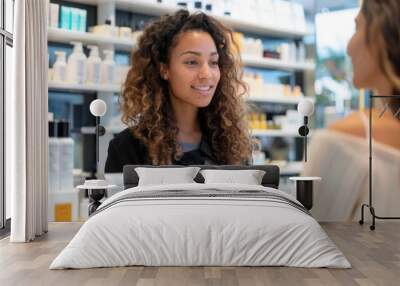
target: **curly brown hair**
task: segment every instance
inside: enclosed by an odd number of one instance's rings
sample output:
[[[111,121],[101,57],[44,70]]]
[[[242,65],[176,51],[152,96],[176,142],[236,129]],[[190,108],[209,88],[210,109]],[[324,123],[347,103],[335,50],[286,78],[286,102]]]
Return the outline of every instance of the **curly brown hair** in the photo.
[[[175,14],[163,16],[146,27],[138,43],[138,47],[132,51],[131,58],[132,65],[127,76],[121,98],[122,121],[129,126],[134,136],[141,140],[147,147],[151,162],[155,165],[171,164],[173,159],[178,160],[183,154],[180,145],[177,141],[179,131],[171,104],[168,83],[160,75],[160,64],[168,64],[171,49],[177,44],[179,35],[188,31],[205,31],[211,36],[215,43],[219,57],[218,64],[220,69],[221,77],[211,102],[207,107],[199,108],[198,118],[203,137],[208,143],[217,164],[242,164],[251,158],[251,141],[247,122],[245,118],[246,112],[244,98],[247,88],[242,79],[242,70],[240,60],[234,53],[235,44],[232,31],[213,18],[203,13],[190,14],[185,10],[179,10]]]

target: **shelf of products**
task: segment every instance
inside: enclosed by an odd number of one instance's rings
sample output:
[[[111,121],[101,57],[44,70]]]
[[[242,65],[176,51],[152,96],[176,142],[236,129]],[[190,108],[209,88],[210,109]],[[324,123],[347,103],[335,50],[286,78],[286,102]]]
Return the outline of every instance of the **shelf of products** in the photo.
[[[252,84],[246,101],[254,104],[256,112],[264,113],[265,128],[262,124],[252,125],[252,135],[262,137],[273,137],[263,139],[268,145],[271,140],[284,140],[298,143],[297,122],[292,114],[286,114],[281,110],[286,108],[296,114],[295,105],[304,97],[307,90],[303,84],[305,79],[299,73],[315,70],[315,63],[307,59],[305,45],[301,38],[307,35],[306,29],[293,18],[284,17],[285,13],[279,13],[279,2],[284,2],[288,5],[297,5],[289,1],[270,0],[242,2],[238,0],[229,1],[235,4],[240,4],[240,8],[232,8],[232,15],[226,16],[219,13],[215,6],[226,1],[208,1],[214,6],[210,14],[236,31],[233,37],[242,39],[239,49],[245,69]],[[97,45],[100,51],[99,56],[103,59],[105,49],[111,50],[118,55],[119,64],[128,64],[120,59],[128,53],[117,53],[121,51],[129,51],[136,46],[138,35],[151,16],[157,17],[167,13],[173,13],[182,7],[175,5],[176,1],[164,0],[160,3],[156,0],[65,0],[72,3],[93,5],[91,7],[83,5],[67,5],[59,4],[60,17],[48,31],[48,42],[67,44],[73,41],[80,42],[84,45]],[[93,93],[109,93],[106,100],[115,100],[111,95],[122,92],[122,84],[74,84],[57,82],[49,80],[49,90],[54,91]],[[87,17],[77,30],[60,29],[63,17],[61,11],[61,6],[72,6],[81,10],[87,10]],[[104,124],[108,134],[114,134],[120,132],[124,127],[109,119]],[[87,126],[80,127],[81,134],[93,134],[93,127]],[[275,15],[265,14],[264,9],[274,11]],[[254,3],[262,5],[261,10],[254,9]],[[298,156],[289,156],[287,160],[298,160]],[[59,49],[69,54],[66,46]],[[281,23],[286,19],[290,19],[289,24]],[[116,83],[121,81],[113,80],[108,82]],[[122,73],[118,78],[125,78]],[[293,148],[293,143],[287,148]]]
[[[96,93],[97,92],[119,93],[121,90],[121,85],[114,85],[96,84],[98,85],[92,84],[74,84],[61,82],[57,82],[49,81],[48,86],[50,90],[61,91],[82,92]]]
[[[127,126],[123,125],[122,126],[122,122],[119,126],[105,126],[106,134],[117,134],[123,131]],[[96,128],[91,126],[84,126],[80,128],[81,135],[82,134],[92,134],[92,135],[96,134]]]
[[[252,95],[248,97],[247,96],[246,101],[251,102],[270,103],[290,104],[297,104],[299,103],[301,99],[305,98],[306,97],[301,96],[272,96],[268,95],[262,96],[254,96]],[[309,100],[310,98],[311,97],[307,97]]]
[[[291,71],[313,71],[315,68],[315,62],[287,62],[277,59],[266,58],[256,57],[244,55],[242,57],[242,61],[245,66],[260,68],[278,69],[282,70]]]
[[[48,41],[56,42],[61,43],[69,43],[73,41],[78,41],[84,44],[109,45],[113,45],[116,49],[120,50],[124,50],[128,51],[135,47],[135,44],[133,40],[124,38],[114,37],[99,34],[84,32],[80,32],[67,30],[56,28],[52,28],[48,27]]]
[[[252,133],[251,131],[252,136],[260,136],[279,137],[300,137],[300,136],[296,130],[290,131],[280,130],[276,130],[270,129],[272,130],[252,130]],[[106,126],[106,132],[109,133],[115,134],[120,132],[126,127],[114,127]],[[85,126],[81,128],[81,133],[84,134],[95,134],[95,127]]]
[[[97,84],[99,85],[91,84],[86,84],[84,85],[68,83],[60,82],[49,81],[48,86],[50,90],[59,91],[85,92],[93,93],[100,92],[105,92],[120,93],[122,88],[121,85],[113,84],[115,85],[111,85]],[[298,104],[300,100],[305,97],[279,96],[271,96],[267,95],[265,96],[251,96],[244,98],[248,102],[272,103],[289,104]]]
[[[95,159],[85,155],[92,154],[95,147],[94,138],[95,130],[92,115],[82,110],[87,110],[89,101],[98,96],[107,102],[110,114],[100,120],[106,131],[100,142],[100,152],[99,169],[103,170],[107,154],[108,140],[127,127],[122,122],[116,106],[117,94],[122,91],[122,84],[129,69],[129,51],[136,47],[137,40],[150,17],[176,12],[180,7],[175,5],[176,1],[164,0],[160,4],[155,0],[75,0],[53,1],[50,6],[48,36],[50,59],[48,88],[50,92],[59,91],[63,93],[71,93],[71,97],[54,93],[49,99],[51,111],[57,113],[56,121],[65,120],[70,121],[74,135],[75,144],[74,159],[81,157],[73,167],[84,170],[84,174],[77,174],[77,170],[71,172],[78,181],[93,175]],[[234,37],[241,39],[240,52],[247,76],[244,80],[249,86],[249,95],[246,99],[259,113],[251,123],[252,135],[258,137],[263,146],[260,153],[276,160],[282,160],[280,167],[282,177],[300,173],[301,163],[294,161],[299,159],[297,152],[299,141],[297,112],[294,106],[305,96],[304,78],[299,73],[315,70],[315,63],[307,60],[305,45],[301,38],[306,35],[304,26],[295,19],[287,16],[278,6],[283,3],[292,8],[292,2],[276,0],[248,1],[234,0],[230,1],[215,0],[201,2],[216,5],[230,2],[236,4],[231,16],[221,16],[216,8],[211,15],[235,30]],[[82,60],[75,51],[76,45],[72,49],[66,45],[72,42],[79,42],[86,47],[79,48],[87,58],[87,79],[72,80],[70,74],[84,74],[70,71],[68,59],[74,54],[74,61]],[[68,203],[72,205],[74,210],[80,209],[83,215],[87,210],[87,201],[70,192]],[[73,84],[69,82],[99,82],[111,84]],[[277,142],[284,142],[283,150],[272,146]],[[112,72],[102,66],[110,66],[110,60],[114,60]],[[108,71],[112,78],[101,76],[104,71]],[[80,216],[75,211],[70,215],[74,219]],[[98,75],[92,72],[100,69],[100,81]],[[254,4],[261,5],[261,9],[255,9]],[[67,12],[68,8],[72,8],[70,18]],[[275,164],[275,161],[265,161],[266,164]],[[267,14],[264,9],[269,10],[274,14]],[[285,19],[289,19],[291,23],[283,23]]]
[[[281,130],[275,129],[277,130],[271,129],[264,130],[260,129],[255,129],[251,131],[252,136],[259,136],[280,137],[300,137],[300,136],[296,130]],[[84,134],[96,134],[96,132],[95,127],[87,126],[83,126],[85,127],[81,127],[81,133]],[[122,128],[114,128],[106,127],[106,132],[115,134],[120,132],[126,127]]]
[[[226,25],[234,29],[246,32],[281,37],[300,38],[308,34],[307,31],[303,31],[295,29],[290,29],[281,27],[274,25],[261,25],[255,21],[251,21],[243,19],[236,19],[230,16],[222,16],[209,13],[214,17]],[[131,11],[137,13],[153,16],[160,16],[167,13],[173,13],[183,7],[164,3],[156,3],[155,1],[141,0],[114,0],[117,9]]]
[[[309,34],[304,27],[303,29],[282,27],[277,25],[277,21],[273,23],[262,25],[260,25],[258,21],[254,20],[240,19],[230,16],[224,16],[211,13],[210,14],[214,17],[233,29],[256,34],[280,37],[289,38],[300,38]],[[142,14],[150,16],[160,16],[169,13],[173,13],[182,8],[177,5],[171,4],[164,0],[163,3],[157,3],[157,1],[143,0],[110,0],[106,3],[114,4],[117,9],[126,11],[130,11],[138,14]],[[67,0],[70,2],[93,5],[97,5],[105,1],[99,0]],[[304,26],[303,22],[302,25],[297,25],[295,27]],[[267,7],[270,3],[266,3]],[[190,9],[191,12],[194,12]]]
[[[131,39],[115,37],[93,33],[73,31],[48,27],[48,40],[53,42],[64,43],[69,43],[73,41],[79,41],[86,45],[90,44],[103,45],[112,45],[119,50],[129,51],[136,46],[135,41]],[[277,59],[265,58],[243,55],[242,60],[243,65],[250,67],[277,69],[288,71],[311,71],[315,69],[315,63],[311,62],[288,62]]]
[[[254,129],[251,131],[251,135],[254,136],[260,136],[279,137],[300,137],[300,136],[297,131],[298,130],[283,130],[275,129],[277,130],[271,129]]]

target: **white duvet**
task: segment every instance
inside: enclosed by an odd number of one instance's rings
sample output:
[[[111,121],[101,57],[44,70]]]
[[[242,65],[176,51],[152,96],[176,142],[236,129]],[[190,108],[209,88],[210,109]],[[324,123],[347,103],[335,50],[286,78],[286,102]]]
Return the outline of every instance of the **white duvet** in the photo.
[[[243,191],[250,190],[267,192],[299,204],[295,199],[279,190],[260,186],[231,184],[194,184],[135,187],[119,193],[107,199],[100,207],[98,213],[89,218],[72,240],[51,264],[50,269],[108,267],[135,265],[158,266],[278,266],[351,268],[350,264],[320,226],[310,215],[298,208],[274,198],[266,200],[262,198],[246,197],[193,197],[187,196],[167,198],[145,198],[129,200],[119,200],[130,195],[145,194],[140,192],[177,190],[205,192],[211,189],[215,191]]]

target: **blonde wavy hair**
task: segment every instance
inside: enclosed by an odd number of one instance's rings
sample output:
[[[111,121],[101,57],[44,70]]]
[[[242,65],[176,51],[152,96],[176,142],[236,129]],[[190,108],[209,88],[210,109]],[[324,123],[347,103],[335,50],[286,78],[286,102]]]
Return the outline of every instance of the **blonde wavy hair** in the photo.
[[[137,49],[133,50],[131,56],[132,65],[128,73],[120,100],[122,115],[122,121],[129,126],[134,136],[141,140],[147,147],[149,156],[153,165],[173,164],[173,160],[178,160],[183,154],[177,138],[179,132],[173,110],[171,105],[168,84],[160,75],[160,67],[162,63],[168,65],[170,52],[177,43],[178,35],[193,30],[208,32],[214,41],[219,55],[219,65],[221,77],[212,100],[207,107],[199,109],[198,118],[202,133],[210,147],[217,164],[243,164],[251,158],[251,142],[248,125],[245,117],[246,113],[244,98],[247,89],[242,79],[242,71],[241,64],[237,56],[233,53],[234,43],[232,31],[213,18],[203,13],[190,14],[185,10],[179,10],[175,14],[163,16],[145,28],[143,34],[139,40]]]
[[[366,39],[367,43],[378,59],[378,63],[381,70],[392,86],[392,95],[400,95],[400,18],[400,0],[364,0],[362,4],[361,11],[366,20],[367,31],[367,35]],[[397,112],[400,107],[400,99],[393,98],[389,100],[389,104],[393,112]]]

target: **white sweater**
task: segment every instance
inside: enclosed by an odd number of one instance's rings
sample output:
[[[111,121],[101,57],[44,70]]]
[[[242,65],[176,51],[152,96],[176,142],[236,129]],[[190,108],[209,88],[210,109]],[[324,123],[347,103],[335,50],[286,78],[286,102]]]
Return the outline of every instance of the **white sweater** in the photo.
[[[368,203],[368,178],[369,170],[368,166],[369,150],[368,139],[361,138],[330,130],[323,130],[314,132],[309,148],[309,161],[303,165],[302,176],[322,176],[322,181],[314,183],[314,205],[311,211],[315,218],[320,221],[342,221],[359,220],[361,204]],[[373,177],[373,204],[377,216],[400,216],[400,151],[388,146],[373,141]],[[366,207],[366,221],[370,218],[369,211]]]

